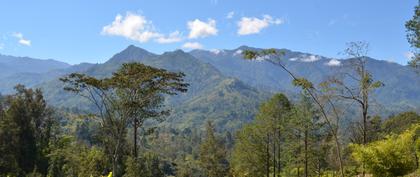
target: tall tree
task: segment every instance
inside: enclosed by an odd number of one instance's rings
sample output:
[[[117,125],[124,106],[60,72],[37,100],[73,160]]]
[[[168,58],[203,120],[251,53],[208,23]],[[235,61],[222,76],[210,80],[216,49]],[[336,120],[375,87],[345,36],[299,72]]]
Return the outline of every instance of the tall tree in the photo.
[[[202,143],[200,147],[200,154],[199,158],[200,164],[204,172],[207,177],[221,177],[228,176],[229,172],[229,163],[227,159],[226,160],[227,155],[227,151],[224,144],[222,142],[215,134],[215,129],[211,122],[208,122],[206,126],[206,138]]]
[[[408,41],[411,45],[414,50],[414,54],[411,59],[409,63],[409,65],[416,69],[420,69],[420,52],[419,54],[420,46],[420,1],[418,1],[418,5],[416,7],[415,6],[413,18],[406,22],[405,26],[407,30],[407,37]]]
[[[48,155],[50,141],[54,135],[54,128],[56,124],[56,120],[53,115],[53,110],[47,106],[41,91],[38,88],[37,90],[27,89],[22,85],[17,85],[15,89],[17,93],[13,95],[7,96],[2,104],[3,110],[0,110],[0,155],[0,174],[9,174],[19,176],[24,176],[35,171],[44,175],[46,175],[48,164],[47,153]]]
[[[251,176],[269,176],[270,174],[277,175],[282,171],[282,167],[285,166],[284,161],[287,154],[283,153],[285,145],[285,130],[288,129],[287,122],[291,112],[292,106],[287,97],[282,94],[276,94],[269,100],[261,105],[255,120],[250,124],[243,127],[237,134],[236,140],[232,156],[232,166],[234,174],[240,176],[250,175]]]
[[[361,133],[362,141],[357,143],[368,144],[368,125],[370,120],[369,111],[372,100],[372,92],[383,85],[383,83],[379,81],[375,81],[372,75],[367,68],[367,62],[368,44],[364,42],[351,42],[346,45],[349,46],[345,49],[345,53],[351,58],[349,63],[347,66],[343,66],[343,71],[342,73],[332,77],[323,84],[327,90],[331,91],[331,94],[341,99],[349,100],[359,105],[361,112]]]
[[[184,74],[180,73],[174,73],[161,69],[155,68],[138,63],[123,64],[121,68],[109,78],[100,79],[78,73],[73,73],[60,79],[66,84],[64,89],[77,94],[88,99],[97,109],[96,114],[101,120],[102,129],[106,135],[104,141],[112,160],[113,169],[113,175],[118,177],[122,175],[123,169],[123,158],[126,141],[127,128],[130,123],[134,123],[135,130],[147,119],[150,118],[155,118],[163,113],[159,108],[161,108],[163,99],[162,95],[169,94],[175,94],[179,91],[186,91],[187,84],[184,83],[183,78]],[[134,142],[133,155],[137,155],[137,132],[135,131]]]

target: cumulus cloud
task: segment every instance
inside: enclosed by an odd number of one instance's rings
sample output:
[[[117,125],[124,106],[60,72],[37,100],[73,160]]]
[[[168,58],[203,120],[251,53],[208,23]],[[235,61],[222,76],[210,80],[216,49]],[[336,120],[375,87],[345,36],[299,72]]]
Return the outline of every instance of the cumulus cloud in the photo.
[[[124,18],[123,16],[119,14],[117,15],[112,23],[103,27],[102,32],[102,34],[107,35],[122,36],[129,39],[141,42],[146,42],[153,38],[159,37],[161,35],[151,30],[153,29],[152,22],[147,20],[146,17],[128,12]]]
[[[325,63],[327,66],[340,66],[341,64],[341,62],[339,60],[335,59],[331,59],[329,62]]]
[[[118,14],[112,23],[107,25],[102,28],[101,34],[104,35],[117,36],[121,36],[131,40],[137,41],[142,43],[147,42],[153,39],[159,43],[169,43],[178,42],[182,40],[182,38],[179,31],[176,31],[166,36],[162,34],[155,31],[152,21],[147,20],[145,16],[140,15],[129,12],[127,12],[125,16]]]
[[[234,16],[235,12],[234,11],[232,11],[230,12],[226,15],[227,20],[228,19],[232,19]]]
[[[17,38],[18,39],[18,43],[22,45],[29,46],[31,46],[31,41],[27,39],[25,39],[22,33],[17,32],[12,34],[14,35],[13,36]]]
[[[276,19],[272,17],[269,15],[264,15],[263,18],[249,17],[242,17],[240,21],[237,24],[239,29],[238,29],[237,33],[240,35],[247,35],[260,33],[261,30],[270,26],[271,25],[279,25],[285,22],[281,19]]]
[[[182,41],[182,36],[180,32],[178,31],[176,31],[171,33],[167,36],[164,36],[162,35],[156,39],[156,42],[164,44],[167,43],[171,43],[178,42]]]
[[[203,47],[200,43],[196,42],[189,42],[185,43],[182,47],[182,48],[189,49],[202,49]]]
[[[208,21],[207,22],[201,21],[198,19],[194,19],[196,20],[186,22],[189,30],[190,30],[189,36],[188,36],[190,39],[201,38],[214,35],[217,35],[218,31],[216,27],[216,21],[212,19],[208,19]]]

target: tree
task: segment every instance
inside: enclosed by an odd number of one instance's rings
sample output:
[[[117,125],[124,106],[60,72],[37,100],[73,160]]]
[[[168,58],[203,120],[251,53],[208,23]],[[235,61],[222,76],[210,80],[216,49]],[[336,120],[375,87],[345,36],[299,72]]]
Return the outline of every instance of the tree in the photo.
[[[116,93],[122,100],[122,107],[132,120],[134,140],[133,147],[133,155],[136,160],[137,156],[137,135],[138,128],[142,126],[147,119],[155,119],[162,121],[162,116],[167,115],[170,110],[162,110],[164,98],[165,95],[174,95],[178,92],[186,92],[188,84],[183,83],[183,77],[186,76],[182,73],[176,73],[168,72],[165,70],[155,68],[141,64],[133,63],[123,64],[121,68],[117,72],[113,74],[112,80],[112,84],[116,89]]]
[[[344,177],[344,167],[341,149],[341,143],[339,139],[338,131],[339,129],[340,115],[334,103],[331,99],[329,95],[324,95],[317,90],[314,86],[312,82],[304,78],[297,76],[293,73],[283,64],[278,60],[281,60],[282,52],[279,52],[275,49],[268,49],[260,51],[255,51],[247,50],[243,52],[244,58],[250,60],[263,59],[268,62],[274,65],[278,66],[286,72],[293,80],[293,85],[297,86],[304,90],[309,96],[318,108],[322,118],[326,123],[335,143],[336,153],[339,165],[340,172],[340,176]],[[332,122],[334,118],[335,122]]]
[[[127,126],[133,122],[135,127],[133,155],[137,154],[137,134],[136,129],[148,118],[155,118],[163,112],[158,109],[162,107],[163,95],[172,95],[178,92],[186,91],[187,84],[183,81],[184,74],[180,73],[175,73],[160,69],[155,68],[138,63],[128,63],[123,65],[120,69],[109,78],[100,79],[82,74],[78,73],[74,73],[59,79],[66,84],[64,89],[68,91],[73,92],[89,100],[96,108],[95,116],[99,117],[101,121],[102,130],[106,135],[103,143],[112,159],[112,166],[113,175],[118,177],[122,175],[124,149],[126,142]]]
[[[316,172],[321,173],[322,163],[323,159],[325,159],[326,154],[322,152],[321,145],[322,147],[321,141],[326,138],[326,134],[324,129],[324,125],[319,119],[319,114],[313,106],[313,104],[308,96],[302,95],[302,98],[299,104],[295,105],[293,111],[288,129],[290,129],[294,132],[292,137],[289,139],[289,143],[296,143],[295,154],[296,152],[295,159],[297,159],[297,164],[296,164],[298,168],[297,172],[300,172],[300,166],[303,166],[303,173],[305,177],[314,176]]]
[[[361,112],[361,118],[360,125],[361,123],[360,133],[362,137],[360,143],[364,144],[368,143],[368,135],[369,114],[369,110],[371,103],[371,93],[384,84],[379,81],[375,81],[371,73],[367,69],[367,62],[368,44],[364,42],[351,42],[346,45],[349,46],[345,49],[345,53],[350,57],[351,57],[349,66],[343,66],[343,73],[337,75],[332,77],[328,80],[322,84],[324,88],[330,92],[334,97],[338,97],[340,99],[349,100],[359,105]]]
[[[48,166],[48,159],[46,155],[48,154],[50,141],[55,137],[55,127],[57,124],[56,120],[53,114],[53,110],[47,106],[41,91],[38,89],[34,90],[30,89],[26,89],[23,85],[17,85],[15,89],[17,93],[6,97],[0,109],[0,155],[0,174],[9,174],[19,176],[24,176],[30,173],[35,173],[46,174]]]
[[[402,176],[410,173],[417,169],[419,160],[418,157],[419,153],[417,144],[418,145],[420,140],[419,136],[420,130],[420,124],[415,124],[409,129],[398,135],[390,135],[386,137],[386,139],[377,141],[364,145],[352,144],[351,147],[353,150],[352,154],[355,160],[360,163],[365,164],[367,170],[375,176],[383,176],[387,177]]]
[[[221,177],[228,176],[229,170],[229,164],[227,158],[226,160],[227,154],[227,150],[226,152],[225,146],[220,139],[216,137],[214,127],[211,122],[208,122],[206,126],[206,138],[202,143],[200,147],[200,151],[199,162],[204,172],[207,177]]]
[[[414,50],[414,56],[412,56],[411,61],[410,59],[409,65],[416,69],[420,69],[420,56],[419,52],[420,44],[420,1],[418,1],[418,4],[415,8],[413,18],[406,22],[405,26],[407,30],[407,37],[408,41],[411,45],[411,46]]]
[[[255,120],[248,125],[246,125],[240,130],[237,133],[236,139],[232,155],[232,170],[235,175],[240,176],[268,176],[271,174],[276,174],[276,175],[282,171],[287,153],[282,153],[287,151],[284,148],[285,147],[286,129],[288,129],[287,119],[291,116],[292,105],[287,98],[287,97],[282,94],[276,94],[269,100],[261,105]]]

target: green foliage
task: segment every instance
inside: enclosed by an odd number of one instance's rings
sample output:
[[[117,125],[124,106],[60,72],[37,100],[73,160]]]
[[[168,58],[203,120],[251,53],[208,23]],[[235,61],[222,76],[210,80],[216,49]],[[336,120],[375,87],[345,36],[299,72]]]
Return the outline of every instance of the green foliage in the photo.
[[[420,155],[418,147],[419,142],[420,124],[416,124],[409,129],[405,131],[398,135],[391,135],[386,137],[386,139],[373,142],[366,145],[360,145],[354,144],[350,146],[353,150],[352,155],[357,162],[365,164],[366,169],[375,176],[387,176],[385,177],[402,176],[408,174],[416,170],[418,162],[418,156]]]
[[[267,152],[267,147],[270,147],[275,142],[279,148],[278,139],[280,137],[275,137],[273,133],[285,128],[286,117],[289,116],[292,105],[283,94],[277,94],[265,103],[261,105],[260,110],[255,121],[245,126],[237,132],[235,145],[232,154],[232,158],[231,162],[233,175],[238,176],[264,176],[267,172],[267,168],[271,168],[272,162],[266,162],[272,152]]]
[[[46,104],[41,91],[37,90],[27,89],[21,85],[15,87],[17,93],[9,96],[1,103],[0,110],[0,155],[0,174],[9,174],[19,176],[23,176],[30,173],[37,173],[46,174],[48,163],[46,156],[49,150],[48,145],[55,135],[56,121],[52,109],[48,108]]]
[[[415,51],[414,56],[409,63],[409,65],[417,69],[420,69],[420,58],[419,54],[420,42],[420,5],[418,4],[415,8],[413,18],[406,22],[405,26],[407,30],[407,37],[408,41],[414,49]]]
[[[390,117],[386,120],[384,122],[382,125],[382,130],[387,134],[393,133],[397,134],[401,133],[410,127],[414,124],[416,124],[420,123],[420,115],[414,112],[406,112]]]
[[[110,170],[110,166],[109,162],[105,153],[101,148],[97,147],[89,147],[82,143],[76,142],[74,137],[64,136],[57,140],[57,142],[53,143],[51,147],[52,151],[48,155],[49,160],[48,175],[51,176],[101,176],[107,174]]]
[[[200,147],[200,154],[199,158],[200,164],[203,170],[205,175],[209,177],[221,177],[228,176],[229,168],[229,164],[227,158],[227,153],[224,144],[217,138],[215,134],[215,130],[211,122],[208,122],[206,129],[206,138],[202,143]]]
[[[144,153],[140,158],[136,159],[131,157],[127,157],[127,159],[125,163],[126,167],[124,177],[163,177],[165,176],[163,172],[163,170],[160,165],[161,162],[159,158],[156,154],[150,153]]]
[[[301,87],[303,89],[313,89],[314,87],[312,83],[306,79],[304,78],[297,78],[293,80],[293,85]]]

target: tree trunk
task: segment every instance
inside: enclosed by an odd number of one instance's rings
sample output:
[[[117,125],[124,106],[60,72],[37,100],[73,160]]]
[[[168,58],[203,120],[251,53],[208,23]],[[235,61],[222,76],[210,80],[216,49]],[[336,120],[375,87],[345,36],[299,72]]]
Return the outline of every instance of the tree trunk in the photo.
[[[269,147],[270,137],[268,132],[267,135],[267,139],[266,152],[267,156],[266,163],[266,176],[269,177],[270,175],[270,169],[269,171],[270,165],[270,154],[269,149],[270,145]]]
[[[273,177],[276,177],[276,144],[275,139],[276,135],[276,131],[274,131],[273,142]]]
[[[281,131],[282,130],[278,129],[278,137],[279,141],[278,150],[278,172],[281,173]],[[281,177],[281,174],[279,174],[279,177]]]
[[[308,177],[308,131],[306,127],[305,131],[304,144],[304,154],[305,152],[304,156],[305,156],[304,166],[305,170],[304,168],[305,177]]]
[[[134,137],[133,141],[134,139],[133,155],[135,160],[137,160],[138,156],[137,143],[137,139],[138,121],[136,117],[134,120],[134,124],[133,126],[134,130],[134,134],[133,139]]]

